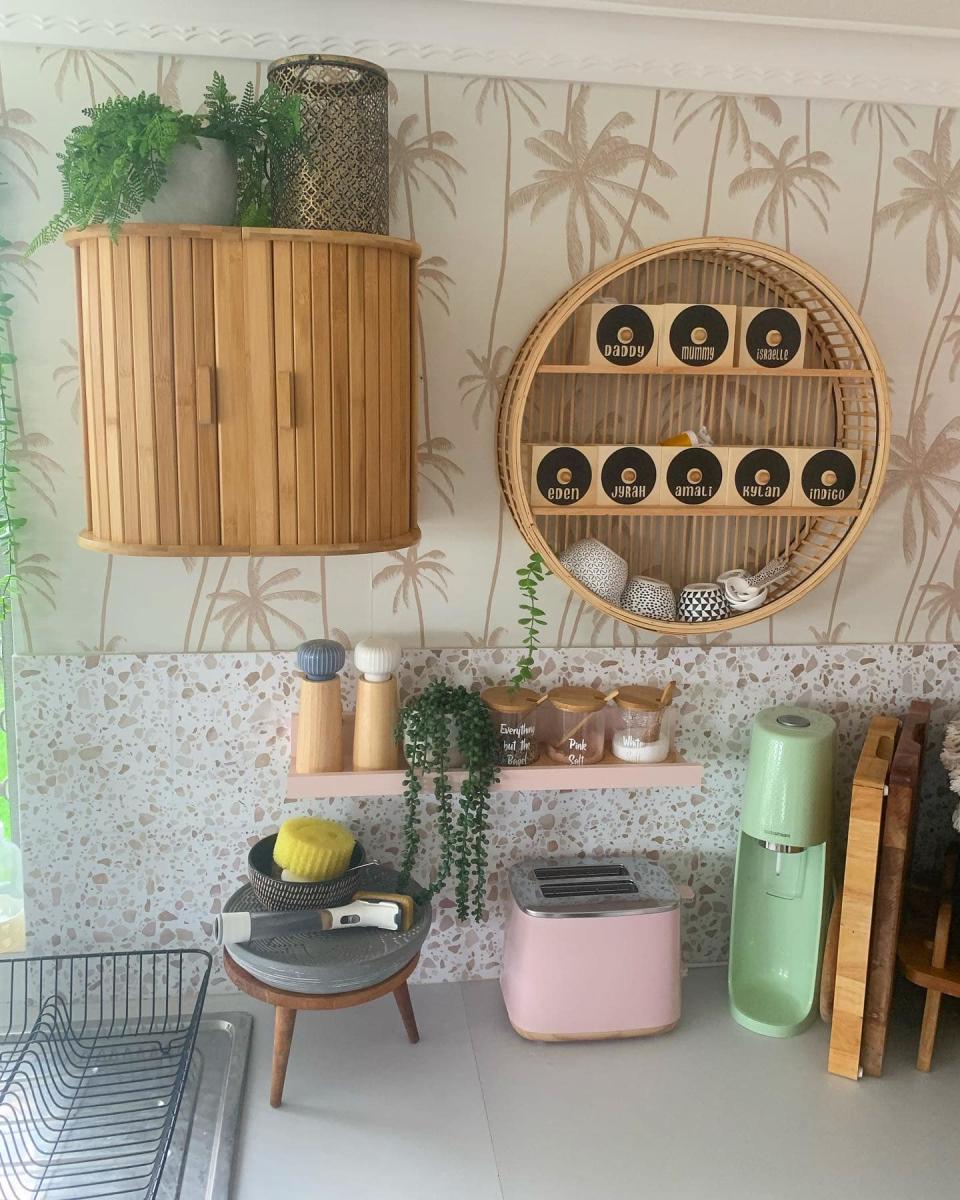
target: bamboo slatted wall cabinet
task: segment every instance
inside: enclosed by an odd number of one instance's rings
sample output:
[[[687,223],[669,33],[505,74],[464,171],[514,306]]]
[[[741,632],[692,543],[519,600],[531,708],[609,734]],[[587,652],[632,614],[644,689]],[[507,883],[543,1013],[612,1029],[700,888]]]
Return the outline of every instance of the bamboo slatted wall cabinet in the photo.
[[[102,225],[66,235],[75,255],[83,409],[88,524],[78,541],[87,548],[133,555],[345,554],[402,548],[420,539],[416,519],[416,278],[419,245],[401,239],[336,232],[127,223],[114,241]]]
[[[801,260],[777,248],[747,239],[701,238],[664,243],[606,265],[567,291],[539,320],[519,350],[509,374],[498,416],[497,447],[500,481],[508,507],[525,540],[581,599],[612,618],[660,634],[711,633],[765,619],[801,598],[841,562],[861,532],[879,497],[889,446],[889,396],[882,362],[860,317],[828,279]],[[723,504],[707,509],[653,506],[634,511],[593,504],[565,509],[546,506],[532,496],[532,451],[539,446],[655,445],[679,431],[703,426],[722,447],[839,447],[855,454],[860,464],[854,495],[840,508],[749,509]],[[603,298],[622,303],[786,307],[806,310],[803,366],[766,367],[584,363],[577,352],[576,315],[582,306]],[[736,567],[755,572],[776,556],[787,558],[790,570],[771,587],[766,603],[752,611],[694,624],[643,617],[599,598],[564,568],[559,558],[567,547],[588,536],[600,540],[628,561],[629,574],[663,577],[675,590]]]

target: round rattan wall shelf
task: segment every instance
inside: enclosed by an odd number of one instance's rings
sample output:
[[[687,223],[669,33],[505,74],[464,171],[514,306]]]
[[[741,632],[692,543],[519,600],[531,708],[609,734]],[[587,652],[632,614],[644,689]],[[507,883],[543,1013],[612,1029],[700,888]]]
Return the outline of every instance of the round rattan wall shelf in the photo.
[[[714,632],[764,619],[794,603],[824,579],[850,550],[878,500],[889,446],[889,400],[884,370],[872,340],[852,307],[828,280],[795,256],[763,243],[728,238],[700,238],[665,243],[612,263],[571,288],[540,319],[515,357],[500,408],[497,433],[500,482],[509,508],[525,540],[580,597],[609,616],[658,633]],[[837,507],[811,507],[807,497],[772,509],[725,502],[698,509],[656,502],[626,510],[594,496],[572,508],[547,505],[534,482],[533,456],[549,446],[583,447],[601,455],[609,446],[656,446],[679,431],[704,427],[731,458],[745,447],[775,447],[793,455],[798,479],[805,448],[840,447],[860,466],[851,494]],[[641,362],[625,367],[610,361],[588,362],[582,351],[583,306],[602,301],[644,305],[699,304],[803,310],[806,325],[797,366],[696,366]],[[596,538],[627,560],[630,573],[666,579],[675,590],[736,567],[755,572],[773,559],[785,558],[789,565],[758,609],[696,624],[635,615],[597,596],[560,564],[563,551],[582,538]]]

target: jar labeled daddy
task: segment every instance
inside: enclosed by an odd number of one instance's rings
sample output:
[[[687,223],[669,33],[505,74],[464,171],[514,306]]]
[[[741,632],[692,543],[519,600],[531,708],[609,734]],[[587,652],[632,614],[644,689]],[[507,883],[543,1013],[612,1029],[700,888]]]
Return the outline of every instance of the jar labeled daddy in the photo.
[[[505,686],[486,689],[480,695],[489,709],[495,737],[495,761],[498,766],[521,767],[532,765],[540,757],[540,748],[536,731],[536,719],[537,706],[544,697],[529,689],[519,688],[513,690]]]

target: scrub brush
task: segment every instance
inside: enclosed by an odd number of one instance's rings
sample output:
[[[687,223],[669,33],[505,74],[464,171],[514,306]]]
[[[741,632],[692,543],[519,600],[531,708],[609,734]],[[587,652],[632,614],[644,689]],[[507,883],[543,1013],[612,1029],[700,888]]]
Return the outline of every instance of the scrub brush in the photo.
[[[355,844],[355,838],[345,827],[334,821],[311,817],[298,817],[283,821],[277,836],[273,854],[275,864],[283,869],[283,880],[301,882],[317,882],[338,878],[348,869]]]

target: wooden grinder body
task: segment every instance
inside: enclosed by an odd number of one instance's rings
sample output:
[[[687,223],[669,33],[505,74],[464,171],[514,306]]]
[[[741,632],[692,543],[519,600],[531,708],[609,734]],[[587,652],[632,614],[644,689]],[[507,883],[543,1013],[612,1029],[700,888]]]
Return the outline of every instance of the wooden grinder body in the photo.
[[[343,769],[342,726],[343,722],[340,679],[335,677],[327,680],[303,679],[301,683],[300,704],[296,758],[297,773],[309,773],[339,771]]]
[[[387,679],[374,681],[359,677],[356,684],[356,713],[353,748],[353,769],[358,770],[393,770],[399,767],[399,752],[395,737],[395,729],[399,711],[399,694],[396,676]]]

